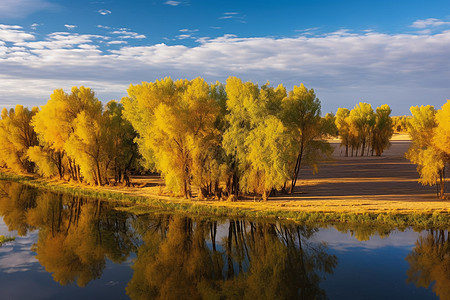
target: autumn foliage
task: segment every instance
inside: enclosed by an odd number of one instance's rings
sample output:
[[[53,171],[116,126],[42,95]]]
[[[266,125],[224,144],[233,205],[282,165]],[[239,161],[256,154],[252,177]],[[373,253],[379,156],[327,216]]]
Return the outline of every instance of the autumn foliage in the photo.
[[[145,170],[160,173],[168,190],[183,197],[214,198],[228,197],[231,201],[244,195],[265,200],[274,192],[293,192],[301,168],[308,166],[317,173],[319,162],[330,157],[332,150],[327,138],[339,134],[346,155],[380,155],[387,148],[394,129],[390,107],[385,104],[373,110],[369,103],[359,103],[351,110],[339,108],[336,114],[321,115],[321,104],[313,89],[307,89],[302,83],[289,91],[282,85],[273,88],[268,82],[262,86],[233,77],[228,78],[225,84],[219,83],[210,84],[200,77],[192,80],[173,80],[169,78],[133,85],[128,88],[128,95],[119,103],[113,100],[105,105],[100,102],[90,88],[75,87],[68,93],[60,89],[53,91],[46,105],[30,110],[19,105],[14,109],[3,109],[0,124],[0,166],[9,168],[18,173],[36,173],[44,177],[53,177],[96,185],[130,183],[130,173]],[[413,147],[407,156],[418,165],[424,183],[435,182],[449,157],[448,112],[450,105],[446,104],[434,117],[434,110],[412,110],[414,116],[409,122],[413,139]],[[418,124],[419,112],[425,114],[422,118],[431,118],[430,123]],[[399,118],[394,125],[403,127],[404,118]],[[433,164],[425,162],[432,159]]]

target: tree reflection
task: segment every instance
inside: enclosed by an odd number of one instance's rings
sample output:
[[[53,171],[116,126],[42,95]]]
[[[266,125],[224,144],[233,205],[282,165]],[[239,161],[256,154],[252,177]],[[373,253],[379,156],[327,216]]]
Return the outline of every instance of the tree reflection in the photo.
[[[123,262],[135,248],[135,237],[130,227],[127,214],[111,210],[106,204],[99,200],[91,201],[76,196],[39,191],[20,185],[12,183],[3,187],[4,197],[0,203],[0,214],[10,230],[19,230],[20,235],[26,234],[28,229],[39,229],[38,240],[32,250],[36,253],[36,257],[48,272],[53,273],[54,280],[64,285],[77,281],[78,286],[85,286],[92,280],[100,277],[105,267],[107,257],[115,262]]]
[[[35,200],[37,193],[36,189],[13,182],[0,181],[0,214],[8,228],[9,231],[17,230],[19,236],[25,236],[29,230],[34,230],[35,228],[27,222],[27,211],[35,207]]]
[[[293,225],[284,225],[265,223],[258,223],[230,220],[227,225],[227,232],[221,232],[222,240],[217,245],[217,222],[198,221],[185,217],[176,216],[167,218],[168,222],[147,221],[148,225],[138,225],[139,228],[149,228],[144,236],[144,244],[139,248],[137,259],[133,267],[134,275],[127,287],[127,294],[133,299],[179,299],[186,295],[191,299],[310,299],[319,299],[326,298],[325,292],[319,287],[322,272],[332,273],[337,263],[337,257],[326,254],[326,246],[308,240],[314,233],[314,229]]]
[[[450,299],[450,232],[447,230],[429,230],[427,236],[420,236],[413,251],[406,257],[406,259],[411,267],[407,272],[408,277],[407,282],[412,282],[417,286],[427,288],[431,285],[433,285],[433,291],[442,299]]]

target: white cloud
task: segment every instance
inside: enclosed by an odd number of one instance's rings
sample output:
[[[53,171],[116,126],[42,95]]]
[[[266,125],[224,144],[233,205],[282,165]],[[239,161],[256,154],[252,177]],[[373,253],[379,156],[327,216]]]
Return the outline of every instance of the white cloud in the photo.
[[[42,24],[34,23],[31,25],[30,24],[30,28],[33,30],[36,30],[38,26],[39,26]]]
[[[100,13],[102,15],[107,15],[113,13],[109,10],[105,9],[101,9],[97,11],[99,12],[97,13]]]
[[[219,16],[219,20],[230,20],[232,19],[239,22],[244,23],[245,23],[244,18],[244,16],[237,12],[225,12],[220,18]]]
[[[197,32],[200,30],[196,29],[191,30],[193,29],[187,29],[186,28],[178,30],[181,32],[192,33]]]
[[[128,43],[125,41],[109,41],[111,42],[107,42],[107,44],[111,45],[115,45],[126,44]]]
[[[76,28],[78,27],[75,25],[74,25],[65,24],[64,26],[69,30],[72,30]]]
[[[103,25],[97,25],[97,28],[106,29],[108,30],[112,28],[111,27]]]
[[[25,32],[21,26],[16,26],[6,25],[0,24],[0,41],[11,42],[22,42],[26,40],[32,40],[35,38],[34,35],[29,33]]]
[[[185,39],[192,38],[192,35],[190,34],[180,34],[182,35],[177,35],[176,38],[181,40]]]
[[[450,95],[448,80],[450,76],[450,59],[448,52],[450,45],[450,31],[432,34],[386,34],[375,32],[356,33],[344,30],[318,36],[302,36],[290,38],[241,38],[231,35],[214,38],[200,38],[198,46],[171,45],[161,44],[136,46],[125,44],[122,38],[138,39],[141,35],[125,28],[114,30],[112,39],[104,36],[79,34],[65,32],[53,33],[39,40],[18,26],[0,25],[0,66],[3,75],[0,81],[0,99],[16,99],[19,93],[24,101],[46,101],[52,90],[58,87],[75,85],[80,82],[101,90],[102,95],[118,99],[126,93],[126,86],[130,83],[155,80],[167,76],[178,78],[192,78],[201,76],[210,81],[224,81],[229,76],[238,76],[243,79],[263,83],[269,80],[274,84],[283,83],[289,88],[302,82],[308,87],[314,87],[321,101],[324,112],[335,111],[340,106],[352,107],[359,101],[363,100],[377,106],[386,103],[390,104],[396,114],[407,114],[410,105],[432,104],[439,108]],[[102,43],[118,46],[110,50],[102,50]],[[28,93],[14,89],[26,85]],[[191,33],[182,30],[179,38]],[[124,89],[116,93],[118,85]]]
[[[177,6],[183,3],[181,1],[177,1],[169,0],[170,1],[166,1],[164,4],[172,6]]]
[[[45,0],[0,0],[0,17],[5,18],[24,18],[33,13],[38,11],[45,10],[54,9],[58,6]]]
[[[430,18],[422,20],[417,20],[409,27],[415,28],[422,29],[430,27],[435,27],[447,25],[450,25],[450,22],[443,21],[439,19],[433,18]]]
[[[117,35],[118,38],[125,39],[145,39],[146,37],[145,35],[130,31],[126,28],[119,28],[121,29],[110,32],[112,34]]]

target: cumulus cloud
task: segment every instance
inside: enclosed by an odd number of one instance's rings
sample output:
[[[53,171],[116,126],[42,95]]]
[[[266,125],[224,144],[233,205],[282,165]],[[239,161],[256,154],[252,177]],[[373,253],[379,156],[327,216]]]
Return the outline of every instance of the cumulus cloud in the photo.
[[[200,43],[194,46],[160,44],[135,46],[122,43],[122,38],[139,39],[141,35],[125,28],[117,29],[112,33],[114,38],[63,32],[50,34],[40,41],[20,27],[1,25],[0,32],[0,60],[0,67],[3,71],[0,83],[0,99],[10,99],[9,93],[19,93],[23,98],[29,95],[14,90],[14,86],[26,86],[30,90],[29,101],[47,100],[50,92],[62,83],[69,87],[83,81],[88,86],[97,87],[100,98],[104,95],[118,99],[126,93],[127,84],[153,80],[168,76],[179,78],[191,78],[202,76],[209,81],[224,81],[229,76],[238,76],[245,80],[250,80],[264,84],[268,79],[274,84],[283,83],[289,88],[302,82],[308,87],[313,87],[321,100],[324,112],[336,111],[337,107],[345,105],[350,108],[362,100],[377,106],[386,103],[390,104],[395,114],[408,113],[409,105],[432,104],[440,107],[450,95],[448,83],[450,76],[450,59],[448,52],[450,45],[450,30],[428,35],[406,34],[387,34],[371,31],[358,33],[342,30],[322,35],[281,38],[264,37],[256,38],[245,38],[229,35],[213,38],[197,39]],[[117,46],[102,51],[101,43]],[[116,91],[118,86],[125,88],[117,94],[107,91]],[[182,29],[180,35],[191,33]],[[6,40],[1,38],[8,31]]]
[[[435,27],[447,25],[450,25],[450,22],[443,21],[439,19],[433,18],[430,18],[422,20],[417,20],[409,27],[415,28],[422,29],[430,27]]]
[[[34,35],[29,33],[25,32],[21,26],[11,25],[6,25],[0,24],[0,41],[17,43],[18,42],[22,42],[26,40],[32,40],[35,38]]]

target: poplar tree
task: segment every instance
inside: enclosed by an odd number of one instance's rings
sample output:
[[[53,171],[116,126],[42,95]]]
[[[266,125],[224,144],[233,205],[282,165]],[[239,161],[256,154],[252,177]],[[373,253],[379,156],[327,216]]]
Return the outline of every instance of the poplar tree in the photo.
[[[375,115],[372,108],[370,104],[361,102],[355,106],[350,112],[350,116],[349,116],[353,126],[353,130],[357,132],[359,143],[355,144],[358,148],[360,142],[361,148],[361,156],[364,156],[364,152],[366,148],[371,141],[372,128],[375,123]]]
[[[345,157],[348,157],[350,141],[350,129],[349,118],[350,112],[351,111],[346,108],[338,108],[336,115],[335,123],[338,131],[339,136],[341,140],[341,145],[345,146]]]
[[[290,161],[291,184],[290,193],[292,193],[294,188],[301,168],[303,164],[310,165],[317,172],[317,163],[321,158],[330,156],[332,152],[331,146],[324,139],[329,133],[325,129],[330,126],[325,126],[320,116],[321,112],[321,104],[319,99],[317,98],[313,89],[308,90],[302,83],[300,86],[294,86],[293,90],[289,92],[288,96],[283,99],[282,104],[282,120],[290,133],[292,144],[291,152],[294,158]]]
[[[38,143],[35,131],[31,125],[32,118],[37,112],[39,108],[35,107],[31,110],[20,105],[16,105],[15,109],[10,109],[9,111],[5,108],[2,110],[0,124],[0,161],[6,166],[17,172],[32,172],[34,168],[34,165],[27,155],[28,148],[35,146]]]
[[[439,179],[440,190],[437,193],[439,198],[444,198],[444,169],[446,162],[446,155],[433,143],[433,139],[437,125],[435,115],[436,115],[436,111],[432,105],[418,107],[418,106],[409,108],[412,114],[409,125],[409,131],[411,138],[411,145],[405,156],[413,163],[417,165],[417,170],[420,176],[419,182],[425,185],[436,185]]]
[[[376,108],[375,123],[372,130],[372,156],[374,150],[377,156],[381,156],[384,150],[391,146],[389,141],[393,134],[393,124],[392,120],[390,116],[391,111],[390,107],[386,104]]]

